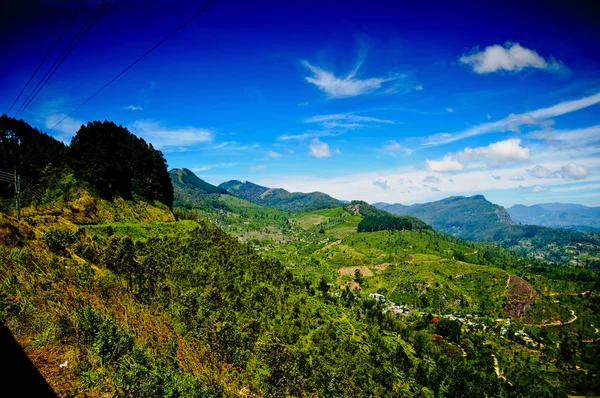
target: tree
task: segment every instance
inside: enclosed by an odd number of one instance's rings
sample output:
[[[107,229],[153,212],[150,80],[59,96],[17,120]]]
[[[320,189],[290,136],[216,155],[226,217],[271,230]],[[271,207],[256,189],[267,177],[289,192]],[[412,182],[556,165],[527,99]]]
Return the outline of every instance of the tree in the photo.
[[[329,291],[329,286],[327,282],[323,276],[322,275],[319,281],[319,285],[318,286],[320,291],[322,292],[323,296],[326,296],[328,291]]]
[[[162,153],[154,149],[152,145],[130,133],[126,128],[107,121],[102,122],[96,121],[81,127],[71,142],[68,153],[69,164],[75,173],[76,177],[91,184],[100,196],[111,199],[114,195],[119,195],[127,199],[132,199],[137,195],[149,201],[157,200],[171,207],[173,203],[173,188],[164,157]]]

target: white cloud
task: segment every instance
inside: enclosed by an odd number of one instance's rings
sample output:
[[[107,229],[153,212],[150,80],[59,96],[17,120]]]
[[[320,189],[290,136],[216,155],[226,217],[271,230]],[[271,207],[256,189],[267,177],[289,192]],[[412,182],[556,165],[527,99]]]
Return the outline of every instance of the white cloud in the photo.
[[[216,168],[222,168],[231,167],[235,165],[235,163],[221,163],[219,164],[213,164],[202,166],[195,167],[191,168],[191,171],[198,172],[207,171]]]
[[[493,166],[498,166],[498,165],[510,162],[524,162],[529,160],[530,158],[529,148],[523,147],[522,148],[520,139],[510,139],[494,143],[484,147],[470,148],[466,148],[462,151],[457,153],[456,156],[460,161],[471,161],[481,159],[485,159]]]
[[[478,51],[477,47],[468,55],[464,55],[460,58],[460,62],[471,66],[474,72],[480,74],[492,73],[500,71],[519,72],[527,68],[544,70],[551,72],[568,72],[568,68],[561,62],[551,57],[545,59],[539,55],[536,51],[525,48],[518,43],[507,42],[504,46],[498,45],[487,46],[484,51]]]
[[[397,141],[393,140],[389,140],[384,148],[385,151],[398,151],[402,149],[402,147]]]
[[[310,151],[309,153],[313,156],[317,158],[321,158],[330,157],[331,155],[330,149],[328,144],[319,140],[318,138],[315,138],[310,142],[309,147]]]
[[[346,113],[342,114],[337,114],[319,115],[311,117],[305,120],[305,123],[319,123],[329,121],[334,121],[357,122],[368,122],[379,123],[394,124],[394,121],[390,120],[372,117],[356,115],[351,113]]]
[[[434,176],[430,175],[429,175],[425,177],[423,181],[425,183],[436,183],[436,184],[440,183],[440,179]]]
[[[463,164],[454,158],[450,156],[446,155],[444,158],[439,161],[427,160],[425,162],[425,166],[428,171],[439,172],[445,172],[460,171],[465,168],[464,164]]]
[[[558,172],[564,179],[577,180],[585,179],[589,174],[589,170],[585,166],[579,165],[573,163],[569,163],[561,168],[559,172]]]
[[[379,187],[383,190],[389,190],[390,188],[386,181],[384,181],[379,179],[373,181],[372,184]]]
[[[546,130],[534,131],[527,136],[530,138],[547,140],[550,143],[556,143],[564,146],[573,147],[579,147],[600,142],[600,125],[597,125],[584,128],[567,130]]]
[[[195,144],[212,142],[214,134],[211,130],[202,128],[186,127],[169,127],[163,126],[159,123],[147,120],[138,120],[133,123],[131,131],[135,134],[142,137],[147,141],[153,144],[156,149],[167,149],[184,148]]]
[[[269,151],[267,155],[270,158],[274,159],[278,159],[282,157],[282,154],[279,153],[274,151]]]
[[[335,136],[340,135],[340,133],[336,133],[329,131],[309,131],[299,134],[291,134],[293,135],[285,134],[276,138],[281,141],[296,140],[303,140],[322,137]]]
[[[260,144],[256,143],[250,144],[241,144],[237,142],[233,141],[225,141],[227,142],[222,142],[211,147],[211,149],[215,150],[220,149],[226,151],[245,151],[255,149],[260,147]]]
[[[492,118],[493,117],[489,114],[486,115],[486,116],[488,120],[491,120]]]
[[[440,189],[436,187],[432,187],[431,190],[433,192],[438,192],[442,191]]]
[[[373,92],[381,88],[385,83],[399,79],[404,76],[397,76],[386,78],[379,78],[357,79],[355,76],[361,66],[361,62],[350,74],[343,78],[336,77],[334,74],[312,65],[305,60],[303,63],[315,76],[305,78],[308,82],[313,84],[323,91],[331,98],[344,98],[357,96]]]
[[[526,192],[535,193],[541,193],[550,191],[550,189],[538,185],[530,186],[532,187],[528,187],[521,185],[519,185],[518,191],[522,193],[528,193]]]
[[[425,165],[427,170],[432,171],[444,172],[453,171],[460,171],[464,169],[464,163],[480,160],[485,160],[490,166],[497,167],[508,162],[524,162],[530,159],[529,148],[521,147],[521,139],[508,139],[508,140],[496,142],[484,147],[466,148],[462,151],[445,155],[440,161],[426,160]]]
[[[351,113],[347,113],[343,114],[339,114],[319,115],[308,118],[303,122],[308,123],[319,123],[325,130],[334,129],[343,129],[348,130],[366,127],[369,125],[378,124],[395,124],[392,120],[377,118],[373,117],[356,115]]]
[[[524,125],[545,125],[544,120],[582,109],[596,104],[600,102],[600,92],[596,94],[576,100],[570,101],[565,101],[547,108],[542,108],[534,111],[521,114],[512,114],[499,121],[484,123],[467,129],[455,134],[445,133],[440,133],[427,137],[424,144],[429,146],[445,144],[475,136],[497,132],[508,131],[518,131],[519,126]]]
[[[545,167],[538,165],[532,169],[526,169],[529,175],[535,178],[561,178],[569,180],[581,180],[586,178],[590,173],[589,169],[587,167],[570,162],[570,163],[561,167],[561,168],[554,172]]]
[[[66,114],[54,114],[49,116],[45,117],[44,123],[45,127],[49,129],[54,128],[54,131],[61,133],[56,138],[68,144],[72,138],[81,127],[84,123],[82,121],[68,117],[65,118]],[[55,125],[63,119],[64,118],[66,119],[57,126]]]
[[[553,173],[548,169],[542,166],[538,165],[531,169],[526,169],[527,172],[532,176],[536,178],[549,178],[551,177]]]
[[[455,112],[454,111],[454,109],[450,107],[448,107],[447,109],[446,107],[446,112],[451,113]]]
[[[264,165],[256,165],[248,168],[250,169],[248,170],[254,171],[258,171],[263,170],[267,167]]]
[[[140,106],[136,105],[129,105],[127,106],[126,106],[122,109],[134,111],[140,111],[144,109]]]

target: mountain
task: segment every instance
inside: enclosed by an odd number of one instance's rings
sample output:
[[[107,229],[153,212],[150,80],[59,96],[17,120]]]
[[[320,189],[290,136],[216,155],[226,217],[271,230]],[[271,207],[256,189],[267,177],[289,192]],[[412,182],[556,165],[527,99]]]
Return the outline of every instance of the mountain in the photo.
[[[597,263],[593,253],[600,253],[600,237],[595,234],[589,234],[577,231],[568,231],[533,225],[516,225],[506,210],[502,207],[487,201],[483,195],[477,195],[470,197],[450,197],[439,201],[408,206],[377,203],[378,208],[400,215],[410,215],[422,220],[437,230],[465,240],[496,242],[517,253],[533,256],[554,262],[569,263],[576,265],[592,265]]]
[[[399,204],[389,204],[377,203],[373,206],[397,215],[411,215],[431,225],[436,229],[463,239],[477,240],[488,231],[514,223],[504,208],[487,201],[483,195],[476,195],[471,197],[450,197],[434,202],[406,206]]]
[[[196,176],[193,172],[186,168],[180,169],[175,168],[168,172],[174,185],[195,189],[198,193],[209,194],[226,194],[228,193],[226,189],[218,187],[207,182],[203,180]]]
[[[577,204],[549,203],[535,205],[529,206],[518,204],[506,209],[513,220],[525,224],[529,224],[557,228],[561,228],[581,230],[600,230],[600,207],[588,207]]]
[[[219,187],[227,190],[230,194],[250,201],[254,203],[273,208],[279,210],[292,212],[309,211],[337,207],[343,205],[341,201],[333,198],[326,194],[319,192],[306,193],[290,192],[280,188],[270,188],[258,185],[248,181],[244,182],[237,180],[233,180],[220,184]]]

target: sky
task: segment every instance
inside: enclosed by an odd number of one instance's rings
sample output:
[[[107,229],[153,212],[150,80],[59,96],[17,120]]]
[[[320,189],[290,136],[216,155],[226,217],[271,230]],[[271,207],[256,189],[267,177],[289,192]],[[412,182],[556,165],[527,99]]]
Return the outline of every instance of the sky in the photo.
[[[234,179],[301,192],[322,191],[340,199],[409,204],[427,202],[451,196],[483,194],[492,202],[504,205],[561,202],[600,206],[600,29],[592,2],[531,4],[503,2],[281,1],[218,1],[55,128],[56,123],[206,4],[198,1],[121,1],[111,1],[110,5],[43,88],[18,117],[67,143],[84,122],[109,119],[147,140],[164,153],[170,167],[187,168],[214,185]],[[50,47],[81,4],[78,0],[3,2],[0,14],[0,46],[5,62],[0,63],[0,112],[7,111]],[[16,116],[22,102],[102,0],[88,0],[8,116]]]

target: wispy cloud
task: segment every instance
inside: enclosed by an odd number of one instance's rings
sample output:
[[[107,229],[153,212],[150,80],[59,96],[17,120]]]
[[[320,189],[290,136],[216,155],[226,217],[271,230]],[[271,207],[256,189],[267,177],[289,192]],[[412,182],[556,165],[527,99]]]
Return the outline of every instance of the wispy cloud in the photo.
[[[235,163],[220,163],[218,164],[213,164],[195,167],[191,168],[192,171],[197,172],[207,171],[212,169],[219,168],[224,168],[231,167],[235,165]]]
[[[135,134],[142,137],[158,149],[165,150],[180,150],[189,146],[202,143],[208,143],[212,142],[214,135],[213,131],[205,128],[183,127],[170,127],[161,125],[160,123],[148,120],[137,120],[132,125],[131,131]]]
[[[328,144],[319,140],[318,138],[314,138],[309,145],[309,154],[317,158],[321,158],[330,157],[331,155],[330,149]]]
[[[503,164],[511,162],[524,162],[530,160],[530,153],[529,148],[521,147],[521,139],[508,139],[508,140],[496,142],[487,146],[472,148],[468,147],[461,151],[454,153],[450,153],[445,156],[439,161],[426,160],[425,165],[427,170],[440,172],[451,171],[459,171],[465,168],[464,163],[469,162],[483,160],[491,166],[496,167]]]
[[[389,140],[388,142],[387,140],[387,145],[382,148],[386,151],[388,151],[393,152],[402,150],[402,147],[397,141],[393,140]]]
[[[319,115],[308,118],[303,122],[308,123],[318,123],[326,130],[332,130],[336,129],[349,130],[382,124],[394,124],[394,121],[390,120],[366,116],[356,115],[352,113],[346,113],[342,114],[337,114]]]
[[[264,165],[256,165],[248,168],[250,169],[248,170],[254,171],[258,171],[266,169],[266,166]]]
[[[267,156],[270,158],[274,159],[278,159],[282,157],[283,155],[280,153],[273,151],[268,151]]]
[[[423,183],[431,183],[438,184],[440,183],[440,179],[434,176],[430,175],[424,178]]]
[[[144,109],[141,106],[137,105],[131,105],[131,104],[129,105],[124,107],[123,109],[133,111],[140,111]]]
[[[331,98],[344,98],[357,96],[373,92],[380,89],[386,83],[405,77],[405,75],[398,75],[386,78],[375,78],[359,79],[355,77],[363,62],[361,62],[346,76],[342,78],[336,76],[332,73],[311,64],[307,61],[302,62],[314,75],[305,78],[309,83],[313,84],[326,93]]]
[[[543,187],[539,185],[535,185],[530,187],[525,187],[527,186],[520,185],[518,189],[519,192],[524,193],[541,193],[550,191],[550,189]]]
[[[390,187],[387,182],[380,179],[377,179],[372,182],[373,185],[377,186],[383,190],[390,190]]]
[[[215,150],[220,149],[218,150],[233,151],[245,151],[255,149],[260,147],[260,144],[256,143],[248,144],[241,144],[235,141],[225,141],[214,145],[211,149]]]
[[[339,132],[335,133],[330,131],[318,131],[312,130],[304,133],[298,134],[285,134],[276,138],[281,141],[296,140],[304,140],[316,138],[332,136],[336,136],[342,134]]]
[[[461,62],[470,66],[475,73],[482,74],[497,72],[502,71],[517,73],[527,69],[537,69],[555,73],[564,73],[568,72],[568,68],[561,62],[551,57],[545,59],[539,55],[536,51],[526,48],[517,43],[506,42],[504,46],[498,45],[487,46],[482,52],[476,47],[468,54],[463,55],[460,59]]]
[[[537,131],[528,134],[529,138],[545,140],[551,144],[557,144],[566,147],[579,147],[588,145],[594,143],[600,143],[600,125],[583,128],[566,130],[557,130],[549,129]]]
[[[454,111],[454,109],[450,107],[448,107],[447,109],[446,107],[446,112],[451,113],[455,112]]]
[[[540,165],[535,166],[533,169],[526,169],[526,172],[532,177],[541,179],[560,178],[568,180],[582,180],[586,178],[590,173],[589,169],[582,165],[577,164],[570,162],[559,169],[553,172],[547,168]]]
[[[430,136],[425,139],[424,145],[428,146],[441,145],[480,135],[505,131],[519,131],[519,127],[523,125],[547,125],[548,123],[544,121],[550,118],[583,109],[596,104],[600,102],[600,92],[596,94],[576,100],[562,102],[547,108],[542,108],[534,111],[521,114],[512,114],[499,121],[484,123],[453,134],[447,133],[441,133]]]
[[[45,127],[49,129],[55,127],[54,130],[60,133],[57,137],[60,140],[68,144],[77,131],[84,125],[83,121],[68,117],[57,126],[55,125],[67,115],[63,114],[54,114],[44,117],[44,123]]]

